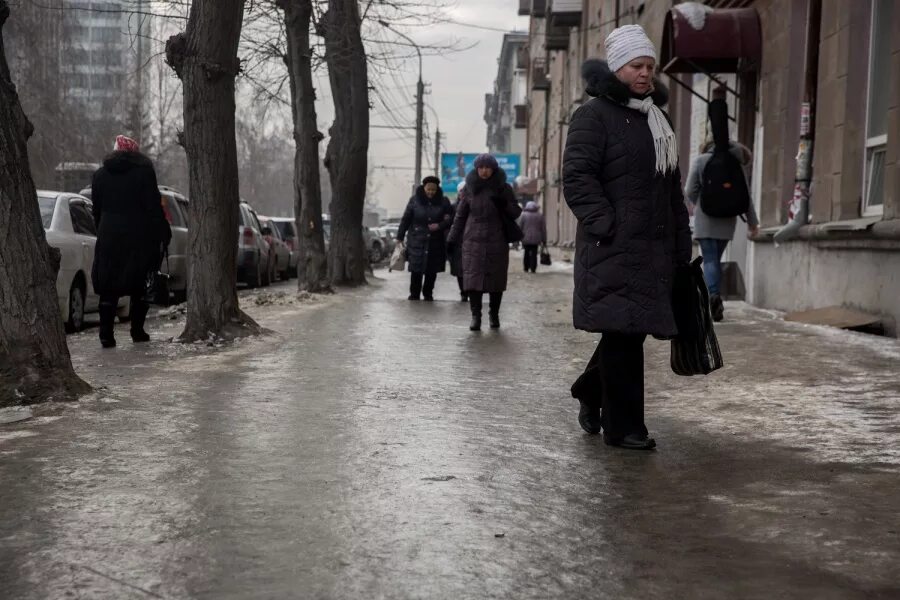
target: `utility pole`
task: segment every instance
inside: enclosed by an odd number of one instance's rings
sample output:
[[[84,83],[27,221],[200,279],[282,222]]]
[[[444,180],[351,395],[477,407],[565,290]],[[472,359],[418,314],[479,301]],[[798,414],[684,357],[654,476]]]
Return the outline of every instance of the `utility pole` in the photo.
[[[416,133],[415,181],[413,185],[419,185],[422,179],[422,163],[423,141],[424,100],[424,84],[422,79],[421,60],[420,55],[420,68],[419,77],[417,85]]]
[[[424,97],[425,87],[423,81],[423,63],[421,50],[418,44],[411,38],[407,35],[396,29],[389,23],[383,20],[378,20],[379,24],[384,27],[391,30],[398,35],[406,40],[417,52],[419,64],[419,73],[417,85],[416,110],[416,143],[415,172],[415,180],[413,184],[413,190],[420,184],[422,177],[423,128],[424,114]]]
[[[435,137],[435,157],[434,161],[435,171],[435,177],[440,178],[441,174],[440,164],[441,154],[441,133],[439,129],[437,129]]]

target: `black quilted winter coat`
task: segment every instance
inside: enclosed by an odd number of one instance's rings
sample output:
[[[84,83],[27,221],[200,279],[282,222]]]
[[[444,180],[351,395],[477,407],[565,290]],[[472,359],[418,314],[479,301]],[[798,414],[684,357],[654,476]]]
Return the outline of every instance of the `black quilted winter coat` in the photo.
[[[506,173],[500,168],[488,180],[481,180],[474,169],[466,178],[466,185],[461,194],[453,225],[448,239],[457,252],[460,245],[462,249],[463,286],[466,291],[483,292],[501,292],[506,291],[509,265],[509,247],[504,234],[501,210],[511,219],[517,219],[523,210],[517,202],[513,190],[506,182]]]
[[[569,127],[563,166],[564,195],[577,220],[574,303],[573,316],[575,327],[586,331],[640,334],[670,337],[677,333],[671,305],[672,283],[675,264],[690,261],[691,245],[687,211],[683,199],[680,172],[656,173],[654,144],[645,113],[626,107],[631,92],[602,61],[588,61],[583,68],[588,93],[594,97],[575,112]],[[657,81],[652,100],[660,107],[667,102],[667,92]]]
[[[409,200],[397,232],[397,240],[406,242],[408,266],[409,271],[415,273],[436,273],[445,271],[446,261],[446,233],[452,224],[452,211],[450,203],[439,187],[435,197],[428,199],[423,186],[418,186],[415,195]],[[438,225],[438,230],[433,232],[428,227],[433,224]]]

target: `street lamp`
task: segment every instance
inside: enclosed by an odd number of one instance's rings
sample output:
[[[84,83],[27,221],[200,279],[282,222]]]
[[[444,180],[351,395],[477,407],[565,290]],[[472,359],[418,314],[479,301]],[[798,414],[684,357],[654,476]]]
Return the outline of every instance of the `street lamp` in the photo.
[[[378,20],[380,25],[392,31],[406,40],[417,52],[419,64],[419,73],[417,86],[416,119],[416,146],[415,169],[415,178],[414,187],[419,184],[422,178],[422,164],[423,128],[424,99],[423,66],[422,55],[420,47],[412,38],[395,28],[387,22],[383,20]]]

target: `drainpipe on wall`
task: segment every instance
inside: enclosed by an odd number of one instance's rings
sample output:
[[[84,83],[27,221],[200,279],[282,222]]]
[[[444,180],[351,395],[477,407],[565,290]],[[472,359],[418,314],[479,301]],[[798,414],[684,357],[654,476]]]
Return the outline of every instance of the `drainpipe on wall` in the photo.
[[[799,234],[800,229],[809,223],[809,203],[812,174],[815,126],[815,101],[817,96],[819,49],[822,4],[821,0],[810,0],[807,32],[806,71],[806,99],[801,108],[801,133],[797,158],[797,168],[795,180],[794,195],[790,204],[789,212],[791,220],[774,235],[775,244],[795,239]]]
[[[542,141],[541,162],[541,177],[543,181],[542,188],[543,213],[547,215],[548,190],[549,188],[547,180],[547,157],[548,139],[549,121],[551,84],[544,92],[545,98],[544,117],[544,121]],[[548,61],[548,75],[549,77],[549,59]]]

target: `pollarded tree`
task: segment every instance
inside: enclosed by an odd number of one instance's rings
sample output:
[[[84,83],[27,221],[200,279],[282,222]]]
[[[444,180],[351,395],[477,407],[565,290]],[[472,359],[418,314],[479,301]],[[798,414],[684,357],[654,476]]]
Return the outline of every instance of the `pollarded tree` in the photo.
[[[320,24],[326,47],[326,59],[335,111],[335,120],[329,132],[330,139],[326,150],[325,163],[329,171],[333,195],[331,206],[331,238],[329,250],[329,275],[333,285],[364,285],[368,261],[362,234],[363,210],[365,202],[369,137],[369,109],[367,59],[361,36],[361,20],[357,0],[331,0]]]
[[[322,195],[319,165],[319,144],[325,136],[317,128],[310,33],[313,10],[312,0],[278,0],[278,6],[283,9],[287,42],[287,52],[285,60],[289,73],[294,130],[294,139],[296,145],[294,183],[295,212],[299,239],[298,287],[316,293],[330,291],[322,216]]]
[[[186,31],[170,38],[166,45],[167,60],[182,81],[184,93],[184,125],[183,144],[188,158],[191,226],[189,232],[191,271],[188,287],[188,310],[186,327],[179,339],[187,342],[214,337],[229,339],[260,332],[258,325],[240,310],[236,290],[236,261],[240,198],[235,133],[235,78],[241,68],[237,53],[243,18],[244,0],[194,0],[191,5]]]
[[[26,143],[34,129],[25,115],[11,78],[4,47],[2,30],[11,12],[6,0],[0,0],[0,406],[52,400],[69,400],[89,391],[90,387],[75,374],[67,346],[56,295],[56,280],[60,257],[59,252],[47,244],[29,163]]]

